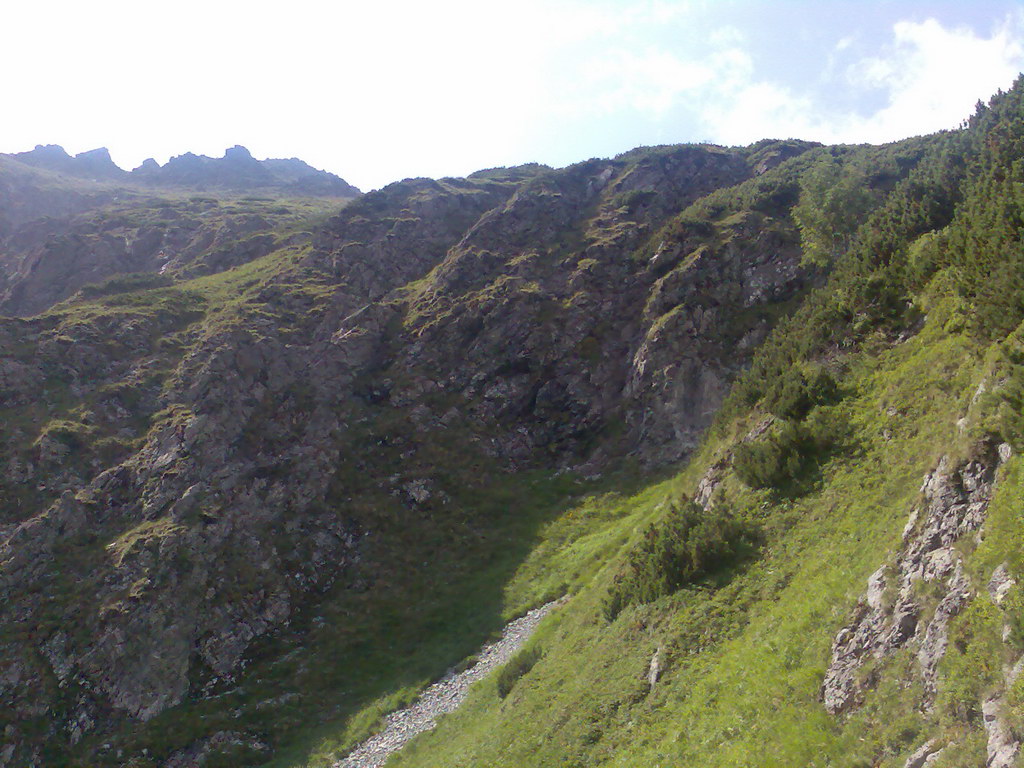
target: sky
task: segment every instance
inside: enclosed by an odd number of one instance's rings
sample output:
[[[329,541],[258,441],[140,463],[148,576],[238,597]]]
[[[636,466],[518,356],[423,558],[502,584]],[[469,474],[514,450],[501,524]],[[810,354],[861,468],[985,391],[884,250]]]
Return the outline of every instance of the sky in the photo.
[[[54,142],[73,154],[105,145],[119,165],[130,170],[150,156],[161,162],[188,151],[215,156],[239,143],[258,157],[298,157],[367,190],[411,176],[460,176],[484,168],[532,162],[561,166],[592,157],[609,157],[641,145],[696,142],[743,145],[763,138],[800,138],[832,143],[879,143],[956,126],[999,89],[1007,90],[1024,67],[1024,5],[996,0],[857,0],[389,0],[382,2],[335,0],[177,0],[173,2],[51,0],[45,3],[13,2],[0,5],[0,71],[5,72],[0,152],[18,152]]]

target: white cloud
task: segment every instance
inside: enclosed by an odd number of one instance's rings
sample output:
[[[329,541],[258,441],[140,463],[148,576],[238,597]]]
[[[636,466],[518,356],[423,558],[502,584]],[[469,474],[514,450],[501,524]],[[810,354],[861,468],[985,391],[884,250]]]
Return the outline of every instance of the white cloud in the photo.
[[[716,100],[715,93],[734,93],[749,85],[754,69],[753,59],[742,48],[743,38],[735,28],[724,27],[710,32],[708,38],[712,50],[687,58],[662,46],[648,45],[640,49],[624,45],[610,47],[581,66],[573,88],[578,96],[555,107],[564,112],[634,113],[644,119],[656,122],[666,118],[671,111],[682,103],[699,103],[710,104]]]
[[[998,89],[1007,89],[1024,66],[1021,15],[1011,16],[987,38],[965,28],[947,29],[934,19],[918,23],[904,21],[894,24],[892,42],[878,55],[864,58],[849,66],[843,77],[835,78],[832,86],[885,92],[885,105],[870,114],[853,112],[827,113],[808,95],[776,83],[757,80],[755,68],[749,68],[750,78],[742,82],[733,81],[731,88],[721,88],[699,112],[709,134],[724,143],[747,143],[763,137],[795,137],[831,142],[884,142],[955,127],[970,114],[979,98],[986,99]],[[837,52],[850,47],[850,37],[837,42]],[[734,68],[733,73],[742,74],[742,68]]]
[[[810,124],[810,116],[814,114],[814,106],[808,98],[795,95],[784,87],[769,82],[754,82],[740,86],[717,102],[704,109],[701,116],[708,127],[709,134],[716,142],[724,144],[748,144],[763,138],[808,138],[816,128]]]
[[[845,50],[851,47],[855,41],[855,37],[851,35],[842,38],[837,42],[834,48],[835,52],[840,52]]]
[[[920,23],[900,22],[893,27],[894,43],[884,55],[865,59],[849,68],[848,77],[853,86],[880,88],[888,92],[888,104],[860,124],[861,140],[882,141],[954,127],[971,113],[979,98],[986,99],[999,88],[1008,88],[1024,65],[1024,49],[1019,21],[1011,17],[990,37],[979,37],[969,29],[946,29],[934,18]]]
[[[649,114],[656,118],[663,115],[685,94],[706,88],[716,77],[716,67],[704,62],[685,61],[664,50],[652,48],[640,54],[623,50],[604,57],[589,74],[591,82],[590,89],[600,93],[598,102],[606,113],[626,108]]]
[[[563,116],[590,112],[597,117],[629,114],[654,123],[680,118],[681,110],[697,122],[692,135],[725,144],[746,144],[762,138],[805,138],[826,142],[879,143],[956,126],[971,113],[976,101],[1010,85],[1024,65],[1023,14],[1009,17],[988,36],[981,36],[966,28],[948,28],[933,20],[895,23],[889,40],[873,55],[846,64],[855,46],[862,49],[865,41],[859,34],[839,38],[816,74],[803,83],[789,85],[761,77],[742,32],[727,26],[702,32],[704,46],[645,46],[613,45],[580,69],[575,96],[550,105]],[[846,89],[855,101],[882,103],[874,111],[830,110],[815,98],[814,88]]]

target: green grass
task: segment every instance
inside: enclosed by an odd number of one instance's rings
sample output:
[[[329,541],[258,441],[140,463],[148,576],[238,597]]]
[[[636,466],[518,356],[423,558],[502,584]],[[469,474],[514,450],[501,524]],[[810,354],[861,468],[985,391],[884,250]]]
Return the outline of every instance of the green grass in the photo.
[[[857,447],[829,460],[816,487],[797,499],[774,497],[770,491],[751,491],[733,479],[726,480],[725,494],[731,507],[764,525],[766,538],[760,559],[722,580],[694,585],[648,605],[629,607],[610,625],[602,616],[601,603],[614,575],[616,547],[622,552],[644,522],[658,519],[657,503],[671,488],[692,489],[694,477],[723,449],[723,444],[706,444],[685,475],[666,486],[656,486],[622,505],[632,512],[577,539],[603,538],[608,544],[570,603],[546,621],[536,636],[545,654],[502,701],[497,695],[494,678],[474,690],[465,706],[396,757],[388,766],[639,766],[895,766],[939,726],[916,708],[920,690],[904,688],[900,671],[911,662],[905,654],[887,661],[881,684],[846,722],[829,717],[817,698],[835,632],[847,621],[869,575],[897,548],[902,527],[917,500],[921,478],[943,451],[960,451],[956,421],[965,411],[984,364],[980,351],[963,335],[947,333],[937,321],[909,342],[860,354],[848,361],[853,392],[840,404],[853,428]],[[669,669],[651,692],[643,678],[655,649],[662,648]],[[992,527],[1009,524],[994,504]]]
[[[342,590],[324,604],[324,626],[311,637],[314,646],[330,637],[330,643],[314,651],[318,661],[312,674],[282,677],[280,683],[304,690],[303,696],[336,701],[329,722],[310,732],[283,733],[292,739],[270,765],[325,765],[373,731],[384,714],[412,700],[420,690],[496,635],[508,620],[571,589],[601,556],[600,548],[576,542],[571,526],[546,523],[563,504],[567,495],[579,495],[585,490],[569,477],[556,480],[540,476],[487,484],[458,502],[457,519],[424,521],[404,516],[382,530],[379,540],[386,549],[375,552],[385,574],[372,588],[354,597]],[[538,557],[523,559],[531,548],[546,550],[543,581],[526,578],[538,564]],[[586,496],[583,514],[593,515],[593,502]]]
[[[371,733],[385,713],[412,700],[420,689],[493,638],[506,622],[538,605],[581,588],[604,560],[621,546],[632,526],[622,524],[625,516],[639,523],[664,497],[667,488],[658,486],[643,493],[647,503],[640,509],[616,493],[582,494],[582,487],[542,478],[524,487],[524,478],[515,478],[507,488],[487,487],[487,497],[500,506],[513,502],[521,518],[509,527],[492,518],[488,534],[497,550],[487,546],[445,545],[465,562],[444,564],[450,570],[465,570],[465,583],[457,579],[448,585],[429,584],[429,596],[408,584],[383,606],[374,594],[373,614],[394,615],[394,621],[377,627],[351,626],[352,636],[363,636],[362,644],[349,652],[336,684],[350,691],[366,690],[366,700],[323,728],[320,736],[282,753],[268,766],[323,766]],[[580,499],[565,509],[566,491],[573,491]],[[427,602],[420,610],[409,610],[418,599]],[[408,681],[396,687],[394,679]]]
[[[368,566],[346,568],[332,589],[292,619],[291,628],[261,641],[252,651],[250,665],[235,685],[222,686],[215,698],[171,709],[144,725],[128,725],[111,738],[136,753],[145,747],[156,759],[211,731],[242,727],[259,732],[278,750],[270,766],[324,766],[378,728],[383,715],[411,701],[425,686],[496,638],[504,624],[530,609],[583,586],[629,534],[621,519],[638,512],[617,489],[628,488],[635,479],[620,473],[594,484],[545,472],[505,475],[483,458],[465,452],[465,437],[453,433],[434,442],[421,460],[425,466],[461,467],[439,477],[440,489],[448,494],[447,502],[433,501],[417,509],[406,508],[357,466],[346,465],[328,502],[373,534],[362,551]],[[379,468],[410,466],[375,438],[395,425],[374,422],[363,437],[353,434],[353,450],[380,453],[364,460]],[[110,557],[162,535],[171,521],[162,519],[127,532],[107,547]],[[651,509],[665,496],[665,488],[645,492]]]
[[[402,409],[352,404],[336,479],[320,513],[341,515],[364,533],[359,562],[342,565],[326,595],[306,596],[289,624],[251,647],[245,672],[213,687],[213,696],[170,709],[146,725],[125,722],[117,733],[89,735],[80,748],[96,751],[103,739],[158,760],[214,731],[256,732],[277,750],[270,767],[327,766],[452,665],[463,664],[510,619],[561,594],[572,598],[543,622],[529,648],[544,650],[475,687],[466,705],[396,758],[398,766],[828,766],[898,768],[916,745],[933,734],[957,741],[946,764],[978,764],[983,751],[976,702],[1000,688],[1000,663],[1010,651],[995,640],[1004,622],[1019,646],[1024,620],[1019,587],[999,609],[979,594],[954,624],[937,709],[922,712],[910,650],[882,661],[863,705],[841,720],[828,716],[817,697],[833,639],[850,618],[868,575],[893,555],[924,474],[944,452],[964,457],[993,427],[989,403],[972,398],[983,378],[993,376],[994,352],[970,332],[972,307],[940,249],[917,247],[909,270],[905,253],[924,233],[948,227],[957,191],[930,206],[949,178],[931,179],[943,146],[956,149],[955,137],[944,135],[878,148],[823,148],[696,202],[627,256],[633,269],[662,237],[672,238],[693,263],[733,251],[754,225],[782,238],[795,237],[787,212],[800,196],[800,175],[827,152],[852,163],[876,163],[868,178],[879,204],[827,286],[801,305],[756,310],[767,320],[796,308],[794,319],[770,338],[694,459],[674,478],[613,473],[594,486],[543,470],[506,475],[468,440],[489,438],[459,425],[418,435]],[[259,336],[261,323],[275,328],[281,342],[303,341],[337,286],[306,263],[309,251],[299,244],[224,272],[179,283],[123,279],[56,307],[39,319],[68,354],[84,341],[121,363],[156,346],[162,352],[152,386],[161,384],[188,349],[229,331]],[[729,455],[769,410],[806,429],[842,425],[841,448],[809,440],[784,476],[757,477],[728,469],[716,502],[759,535],[749,554],[665,582],[609,615],[603,608],[622,568],[692,491],[705,468]],[[634,226],[618,216],[642,211],[647,201],[625,197],[585,209],[584,224],[553,235],[534,256],[510,259],[512,274],[467,288],[461,300],[470,303],[532,302],[536,321],[547,326],[558,308],[529,277],[560,256],[632,237]],[[961,544],[970,571],[979,585],[1003,561],[1021,577],[1021,472],[1016,459],[1005,468],[986,541]],[[176,532],[175,523],[164,517],[88,547],[59,552],[51,599],[66,599],[101,544],[116,558]],[[461,252],[404,291],[407,333],[446,323],[453,309],[433,284]],[[78,408],[57,403],[20,424],[27,440],[46,427],[55,437],[89,444],[103,434]],[[835,369],[839,380],[835,398],[772,391],[772,384],[794,366]],[[524,190],[546,209],[569,189],[559,183],[593,166],[583,162],[561,175],[541,171]],[[399,482],[427,477],[437,486],[428,504],[402,501]],[[163,207],[169,222],[177,204],[204,214],[222,205],[214,199],[195,198]],[[385,194],[355,202],[354,215],[380,213],[388,204]],[[1007,691],[1007,706],[1020,728],[1024,683]],[[243,592],[257,583],[255,569],[235,550]],[[59,391],[77,377],[57,363],[47,383]],[[184,412],[136,413],[140,430]],[[666,671],[652,689],[645,674],[656,652]],[[717,341],[729,341],[752,317],[738,314]],[[235,201],[220,214],[245,214],[266,201]],[[265,413],[255,414],[244,439],[259,442]],[[220,762],[257,762],[256,756],[221,755]],[[104,393],[133,398],[115,382],[109,382]],[[675,310],[668,309],[653,326],[667,329]],[[127,599],[149,588],[141,579],[129,587]],[[300,402],[308,393],[299,385],[286,396]],[[916,336],[908,334],[925,311],[928,318]],[[522,249],[539,247],[524,228]],[[274,529],[250,533],[278,542]],[[281,548],[302,542],[282,535]],[[413,221],[400,211],[395,225]]]

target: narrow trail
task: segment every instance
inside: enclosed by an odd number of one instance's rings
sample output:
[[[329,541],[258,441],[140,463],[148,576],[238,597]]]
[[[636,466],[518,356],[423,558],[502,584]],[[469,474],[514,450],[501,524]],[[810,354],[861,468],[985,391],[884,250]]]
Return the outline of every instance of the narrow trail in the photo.
[[[416,735],[434,728],[440,716],[451,712],[460,706],[468,694],[471,685],[511,658],[524,644],[533,633],[542,619],[555,607],[564,602],[564,598],[546,604],[509,623],[504,629],[501,639],[482,648],[474,665],[463,672],[449,672],[441,680],[427,688],[416,701],[407,707],[394,712],[386,718],[383,730],[360,744],[342,760],[335,763],[332,768],[379,768],[395,752],[401,749]]]

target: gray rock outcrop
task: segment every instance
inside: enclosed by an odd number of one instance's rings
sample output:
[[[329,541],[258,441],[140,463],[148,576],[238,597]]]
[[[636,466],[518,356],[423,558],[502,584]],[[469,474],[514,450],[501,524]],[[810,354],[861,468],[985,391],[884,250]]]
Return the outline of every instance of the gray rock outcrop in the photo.
[[[954,544],[983,525],[992,493],[992,484],[1001,458],[993,446],[984,457],[953,467],[945,457],[923,482],[921,506],[913,511],[903,534],[902,547],[893,562],[884,565],[870,577],[866,593],[857,606],[852,621],[838,632],[832,646],[832,657],[822,685],[821,700],[831,714],[838,714],[857,704],[863,693],[863,668],[871,668],[897,650],[914,644],[927,707],[934,699],[937,683],[936,670],[947,648],[949,621],[965,606],[974,589],[965,574]],[[931,615],[926,615],[915,593],[915,584],[940,584],[942,596]]]

